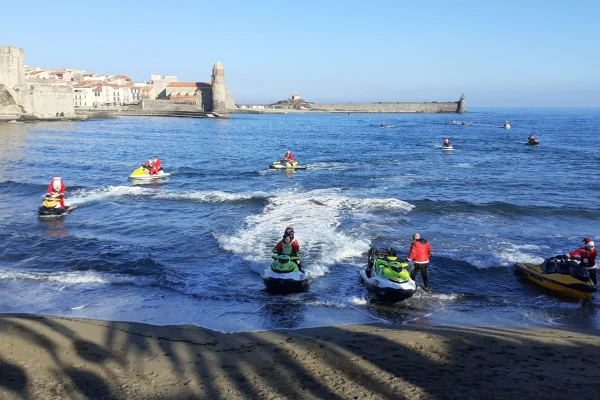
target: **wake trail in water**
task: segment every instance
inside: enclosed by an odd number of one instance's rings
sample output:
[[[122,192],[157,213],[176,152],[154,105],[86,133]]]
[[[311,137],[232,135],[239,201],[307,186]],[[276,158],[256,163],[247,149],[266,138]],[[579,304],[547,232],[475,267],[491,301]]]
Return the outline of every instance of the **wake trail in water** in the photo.
[[[281,239],[282,231],[288,226],[292,226],[300,243],[303,260],[303,267],[310,271],[313,276],[321,276],[328,272],[329,267],[338,262],[362,255],[368,250],[370,243],[363,233],[339,230],[341,224],[345,219],[359,218],[362,214],[375,212],[397,210],[407,213],[414,207],[410,204],[397,199],[352,198],[340,195],[337,190],[325,189],[306,192],[294,191],[277,194],[269,199],[262,213],[247,217],[245,227],[232,235],[215,235],[223,249],[239,254],[249,261],[257,263],[256,272],[262,272],[270,263],[271,248]]]
[[[267,198],[269,195],[263,192],[241,193],[232,193],[221,191],[187,191],[183,192],[171,191],[164,189],[159,189],[145,188],[133,186],[107,186],[107,187],[96,189],[86,189],[74,191],[72,196],[68,200],[69,204],[77,206],[128,197],[133,198],[143,198],[158,199],[176,201],[187,201],[211,203],[231,203],[257,200],[261,201]]]

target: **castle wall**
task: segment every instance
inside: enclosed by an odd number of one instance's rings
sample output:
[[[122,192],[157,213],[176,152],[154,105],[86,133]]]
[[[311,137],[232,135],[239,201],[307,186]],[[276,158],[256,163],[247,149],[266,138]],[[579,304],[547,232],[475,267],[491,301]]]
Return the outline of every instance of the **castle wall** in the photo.
[[[75,116],[73,89],[69,84],[36,84],[28,85],[30,94],[24,98],[24,108],[32,115],[39,118],[55,117],[57,113],[64,113],[65,117]]]
[[[327,104],[313,104],[313,109],[318,111],[341,112],[362,112],[385,113],[457,113],[459,110],[459,102],[389,102],[384,103],[373,103],[359,104],[349,103]]]
[[[143,99],[142,102],[142,110],[150,112],[160,112],[183,111],[191,111],[193,112],[202,111],[200,106],[196,104],[174,104],[167,100],[153,99]]]

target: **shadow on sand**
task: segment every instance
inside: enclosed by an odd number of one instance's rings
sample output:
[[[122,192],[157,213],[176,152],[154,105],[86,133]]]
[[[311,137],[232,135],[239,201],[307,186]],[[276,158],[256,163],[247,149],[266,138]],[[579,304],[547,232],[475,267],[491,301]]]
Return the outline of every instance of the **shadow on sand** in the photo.
[[[260,399],[283,398],[356,399],[481,398],[532,399],[597,398],[597,378],[600,373],[600,340],[596,331],[582,333],[545,329],[532,330],[368,325],[295,330],[223,334],[191,326],[163,327],[140,324],[32,316],[0,316],[0,398],[45,399],[58,398],[123,399]]]

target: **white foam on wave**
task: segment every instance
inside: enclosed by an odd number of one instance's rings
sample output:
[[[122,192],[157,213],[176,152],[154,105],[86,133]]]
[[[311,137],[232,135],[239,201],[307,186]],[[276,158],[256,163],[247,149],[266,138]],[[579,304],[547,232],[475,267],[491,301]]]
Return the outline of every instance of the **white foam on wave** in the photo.
[[[242,255],[246,260],[257,263],[257,272],[261,272],[269,264],[271,251],[275,243],[279,240],[286,226],[293,226],[301,246],[303,265],[315,277],[324,275],[330,266],[343,260],[361,256],[369,249],[369,240],[360,233],[355,234],[338,229],[345,218],[358,218],[363,214],[379,210],[399,210],[408,212],[415,206],[397,199],[352,198],[341,195],[339,190],[329,189],[321,189],[307,192],[291,191],[276,194],[270,198],[262,213],[257,215],[252,215],[246,218],[246,226],[232,235],[215,235],[222,247],[226,250]]]
[[[22,280],[45,281],[76,285],[79,284],[104,284],[127,283],[138,283],[146,278],[115,274],[103,274],[92,271],[49,272],[18,271],[0,270],[0,280]]]
[[[484,247],[480,247],[467,250],[461,249],[459,254],[454,252],[447,254],[452,258],[466,262],[476,267],[481,269],[502,266],[510,266],[517,262],[541,263],[544,259],[531,253],[541,250],[542,246],[527,244],[515,244],[510,242],[500,241],[502,242],[491,243]]]
[[[83,189],[74,191],[68,202],[71,205],[77,205],[86,204],[118,198],[131,196],[132,197],[142,197],[159,199],[192,201],[214,203],[231,202],[249,200],[255,198],[264,198],[268,195],[263,192],[241,193],[232,193],[220,191],[195,191],[179,192],[162,189],[154,189],[135,186],[109,186],[99,189]]]
[[[337,171],[348,170],[354,167],[351,166],[351,165],[340,162],[319,162],[315,163],[307,164],[307,168],[309,168],[312,170],[326,170]]]
[[[460,163],[456,165],[458,166],[456,167],[463,168],[473,168],[473,164],[469,163]]]

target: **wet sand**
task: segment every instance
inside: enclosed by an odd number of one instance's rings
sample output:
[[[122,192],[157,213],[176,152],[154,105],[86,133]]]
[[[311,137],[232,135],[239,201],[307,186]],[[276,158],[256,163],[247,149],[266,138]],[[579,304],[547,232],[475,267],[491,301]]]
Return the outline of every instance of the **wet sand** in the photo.
[[[226,334],[191,326],[155,326],[143,324],[35,316],[16,316],[0,315],[0,399],[176,399],[198,398],[217,399],[430,399],[476,398],[531,399],[598,398],[600,369],[600,331],[575,332],[553,329],[509,329],[368,325]]]

